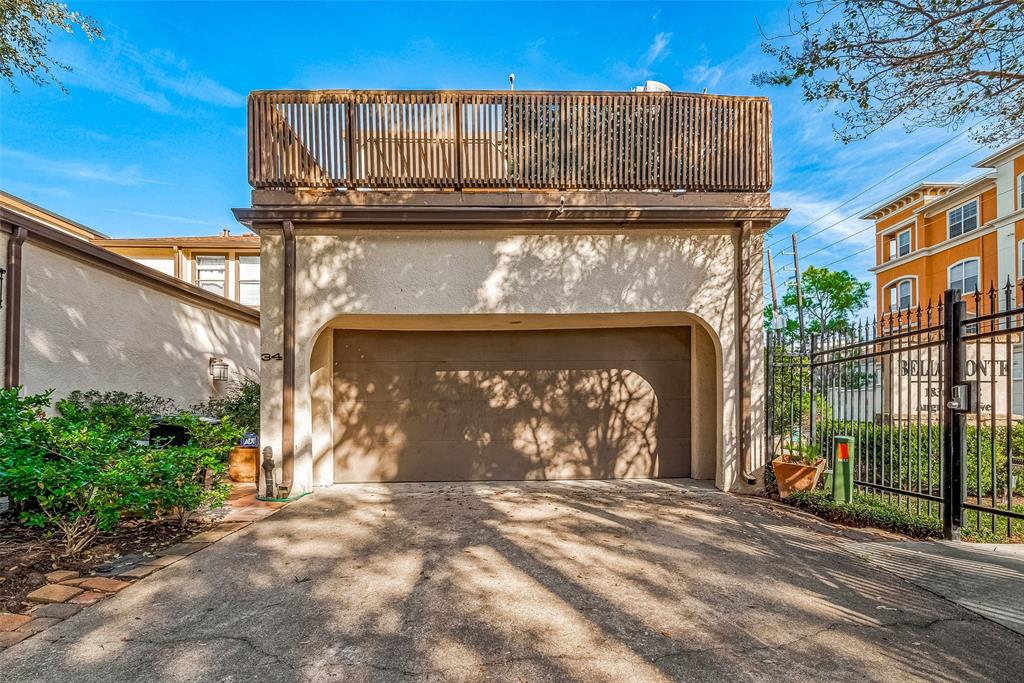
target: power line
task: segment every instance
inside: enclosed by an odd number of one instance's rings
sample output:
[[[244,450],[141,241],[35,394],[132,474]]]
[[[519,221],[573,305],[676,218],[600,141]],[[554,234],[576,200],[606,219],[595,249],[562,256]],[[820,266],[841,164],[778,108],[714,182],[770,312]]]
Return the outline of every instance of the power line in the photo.
[[[960,133],[926,152],[919,157],[900,168],[892,172],[880,180],[857,193],[791,234],[798,234],[839,209],[898,174],[910,167],[918,163],[925,158],[961,137],[970,131],[970,128],[966,128]],[[780,238],[767,247],[772,248],[786,240],[784,238]]]
[[[839,239],[816,250],[806,256],[805,260],[813,256],[868,230],[875,230],[877,225],[871,224],[862,229],[852,232]],[[921,178],[923,179],[947,168],[980,151],[983,147],[979,147],[953,160],[941,167],[933,170]],[[802,239],[808,240],[837,225],[852,217],[853,213]],[[896,194],[901,194],[908,191],[922,181],[918,180],[907,186]]]
[[[870,245],[858,251],[841,257],[821,267],[826,268],[859,255],[867,251],[875,249],[877,245]],[[1008,192],[1012,192],[1015,188],[1011,187],[996,194],[996,197],[1002,196]]]

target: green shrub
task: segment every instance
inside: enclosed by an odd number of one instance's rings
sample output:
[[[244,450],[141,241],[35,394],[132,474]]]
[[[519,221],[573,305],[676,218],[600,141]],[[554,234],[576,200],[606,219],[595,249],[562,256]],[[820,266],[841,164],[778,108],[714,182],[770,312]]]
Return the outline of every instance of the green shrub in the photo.
[[[906,424],[895,427],[860,421],[836,421],[821,421],[817,427],[816,440],[830,449],[834,435],[849,435],[855,438],[853,450],[855,469],[858,478],[909,490],[938,493],[941,484],[942,432],[938,424]],[[1007,470],[1006,427],[996,427],[968,425],[966,431],[966,478],[968,495],[991,496],[994,491],[998,498],[1005,496],[1007,488]],[[1024,423],[1016,422],[1010,432],[1013,453],[1018,457],[1024,454]],[[1017,476],[1013,491],[1018,495],[1024,495],[1024,476]]]
[[[942,525],[939,519],[931,516],[915,514],[869,494],[855,494],[853,502],[849,504],[835,502],[829,494],[820,490],[795,492],[786,498],[784,502],[813,513],[831,522],[856,527],[872,527],[890,530],[917,538],[941,537]]]
[[[89,546],[100,532],[112,530],[125,515],[147,518],[172,512],[183,524],[192,510],[222,503],[231,488],[224,482],[226,454],[242,433],[228,418],[213,424],[186,413],[167,420],[186,428],[190,437],[189,445],[165,448],[147,445],[151,403],[122,399],[120,394],[107,403],[104,394],[75,394],[57,403],[60,413],[47,418],[52,391],[22,397],[18,388],[0,391],[0,491],[21,507],[21,521],[28,526],[55,528],[61,533],[67,554],[76,555]]]
[[[190,441],[187,445],[154,449],[151,453],[152,470],[154,475],[153,496],[158,510],[172,513],[183,527],[191,512],[204,507],[217,507],[225,501],[230,492],[230,484],[225,481],[227,455],[242,435],[242,430],[225,417],[220,422],[209,422],[191,413],[183,413],[166,420],[187,429]]]
[[[0,412],[4,417],[4,436],[0,448],[0,488],[15,502],[28,504],[21,514],[21,521],[28,526],[58,528],[63,538],[66,552],[74,556],[89,546],[100,531],[111,530],[125,514],[143,514],[149,507],[145,463],[146,447],[140,445],[132,431],[118,431],[111,423],[120,424],[126,417],[119,412],[109,423],[102,420],[89,421],[83,413],[74,411],[68,416],[46,417],[43,411],[50,406],[50,392],[21,398],[17,389],[11,389],[0,395]]]
[[[176,414],[178,410],[174,401],[168,398],[147,394],[140,392],[130,393],[119,391],[108,391],[104,392],[96,390],[83,391],[74,390],[67,397],[58,402],[58,409],[64,412],[62,405],[86,411],[96,408],[103,409],[122,407],[129,409],[135,415],[149,419],[158,416],[166,416]]]
[[[182,528],[187,523],[190,513],[204,507],[218,507],[225,501],[230,493],[230,484],[223,480],[227,470],[226,464],[209,450],[193,446],[176,446],[150,451],[147,466],[150,476],[150,492],[155,510],[159,513],[168,513],[176,517]]]
[[[206,402],[195,405],[190,409],[192,413],[217,420],[227,417],[245,433],[258,433],[260,425],[260,384],[254,377],[244,377],[233,382],[226,396],[219,398],[212,398]]]

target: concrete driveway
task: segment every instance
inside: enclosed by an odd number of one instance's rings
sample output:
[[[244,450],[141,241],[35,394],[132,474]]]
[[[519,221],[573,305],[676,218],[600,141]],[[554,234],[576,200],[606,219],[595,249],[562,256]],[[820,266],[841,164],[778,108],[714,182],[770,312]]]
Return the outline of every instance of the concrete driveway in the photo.
[[[77,681],[515,680],[656,681],[681,680],[1021,680],[1024,664],[1022,637],[856,558],[835,541],[871,540],[753,500],[730,496],[685,481],[344,486],[316,493],[0,655],[5,681]]]

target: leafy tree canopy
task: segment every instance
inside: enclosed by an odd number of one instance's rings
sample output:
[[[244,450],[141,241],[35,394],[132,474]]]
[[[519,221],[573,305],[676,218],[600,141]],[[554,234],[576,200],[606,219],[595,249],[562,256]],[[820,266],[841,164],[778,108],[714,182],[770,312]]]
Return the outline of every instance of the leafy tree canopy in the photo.
[[[42,0],[0,0],[0,76],[6,79],[16,92],[15,77],[20,74],[38,85],[53,83],[65,90],[54,71],[70,71],[70,67],[49,56],[50,36],[55,29],[73,34],[76,26],[91,40],[101,37],[101,31],[91,18],[71,10],[64,3]]]
[[[850,328],[852,316],[867,304],[869,282],[859,280],[846,271],[836,271],[810,266],[803,271],[801,282],[803,293],[803,308],[806,331],[816,333],[842,331]],[[786,321],[786,334],[793,335],[798,334],[798,299],[795,282],[790,282],[781,302]],[[766,325],[770,326],[772,314],[770,306],[766,311]]]
[[[894,120],[901,119],[909,132],[924,126],[955,127],[977,116],[981,121],[971,135],[982,144],[1001,144],[1018,138],[1024,128],[1024,0],[798,0],[799,9],[791,15],[788,33],[764,40],[763,49],[780,61],[780,69],[755,75],[754,84],[788,86],[800,81],[805,101],[834,104],[841,124],[834,127],[837,139],[846,142],[864,138]]]

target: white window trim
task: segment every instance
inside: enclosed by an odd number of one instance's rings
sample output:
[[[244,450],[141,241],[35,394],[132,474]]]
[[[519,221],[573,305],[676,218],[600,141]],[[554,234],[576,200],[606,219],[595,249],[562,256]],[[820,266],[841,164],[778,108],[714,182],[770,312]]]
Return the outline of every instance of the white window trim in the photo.
[[[882,296],[891,297],[889,293],[893,287],[897,287],[904,282],[911,282],[911,300],[908,308],[913,309],[917,302],[918,276],[914,275],[904,275],[890,281],[883,286],[882,290],[885,294]],[[888,311],[898,310],[892,307],[890,297],[884,303],[883,310]]]
[[[238,301],[241,302],[241,293],[243,284],[254,284],[257,288],[257,298],[258,300],[261,292],[259,291],[261,280],[261,276],[254,280],[249,278],[242,278],[242,259],[256,258],[257,262],[257,268],[259,268],[261,263],[259,254],[237,254],[238,274],[238,280],[236,285],[238,293]],[[255,304],[245,304],[259,307],[259,303]]]
[[[980,197],[976,197],[958,205],[950,208],[945,211],[947,227],[947,240],[954,239],[976,232],[982,227],[980,208]],[[963,208],[972,203],[976,205],[976,225],[974,229],[969,231],[963,232],[955,236],[950,234],[950,227],[949,217],[952,212]]]
[[[954,268],[973,261],[978,263],[978,291],[980,291],[982,285],[981,280],[982,274],[979,257],[969,257],[952,264],[947,269],[947,288],[952,288],[951,283],[951,273]],[[966,297],[975,293],[973,292],[961,291],[961,296]]]
[[[1024,172],[1017,176],[1017,203],[1018,201],[1017,210],[1024,210]]]
[[[896,258],[901,258],[910,255],[913,251],[913,233],[911,228],[907,228],[907,229],[897,233],[895,237],[896,249]],[[905,234],[908,235],[908,250],[906,254],[899,254],[899,243],[900,237]]]
[[[1018,257],[1016,265],[1016,279],[1024,278],[1024,240],[1017,241],[1017,255]]]

